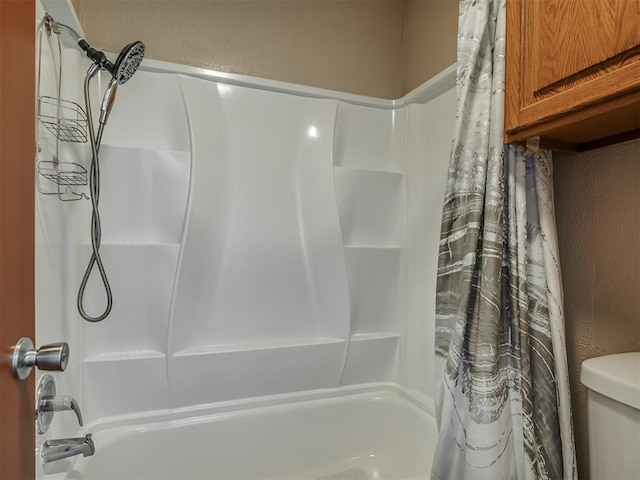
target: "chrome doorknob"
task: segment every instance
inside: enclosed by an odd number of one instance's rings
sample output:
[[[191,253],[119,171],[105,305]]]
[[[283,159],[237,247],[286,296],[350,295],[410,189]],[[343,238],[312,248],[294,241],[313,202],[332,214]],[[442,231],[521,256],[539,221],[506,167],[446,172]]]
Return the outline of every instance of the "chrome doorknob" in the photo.
[[[69,347],[67,343],[63,342],[45,345],[36,350],[31,339],[27,337],[23,337],[17,343],[14,348],[12,355],[12,366],[15,377],[20,380],[26,379],[34,366],[41,370],[54,371],[63,371],[67,368],[69,353]]]

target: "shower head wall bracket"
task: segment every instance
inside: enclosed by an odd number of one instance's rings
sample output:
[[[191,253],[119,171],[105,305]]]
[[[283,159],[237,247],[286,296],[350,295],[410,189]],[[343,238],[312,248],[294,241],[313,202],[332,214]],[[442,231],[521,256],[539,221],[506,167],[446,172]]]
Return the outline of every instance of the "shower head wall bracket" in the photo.
[[[133,42],[125,46],[114,62],[109,61],[105,53],[92,47],[79,33],[72,28],[64,24],[55,21],[49,14],[45,14],[43,21],[48,33],[52,31],[60,36],[63,30],[71,35],[80,49],[85,52],[86,56],[102,69],[107,70],[116,80],[119,85],[126,83],[133,75],[137,70],[144,56],[146,45],[140,41]]]

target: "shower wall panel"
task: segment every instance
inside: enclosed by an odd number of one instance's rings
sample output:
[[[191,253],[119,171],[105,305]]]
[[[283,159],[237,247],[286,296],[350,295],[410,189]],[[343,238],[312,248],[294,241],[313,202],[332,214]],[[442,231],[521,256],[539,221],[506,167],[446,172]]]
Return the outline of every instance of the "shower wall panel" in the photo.
[[[55,196],[37,196],[37,344],[66,340],[72,345],[68,371],[57,375],[58,391],[78,398],[87,423],[114,417],[257,396],[373,382],[399,382],[429,394],[433,314],[433,294],[440,211],[453,113],[450,93],[422,105],[382,108],[215,82],[156,69],[139,71],[119,92],[101,147],[102,191],[100,201],[103,232],[101,250],[114,293],[114,307],[109,318],[95,325],[82,321],[75,307],[77,290],[89,256],[90,201],[62,202]],[[82,77],[87,62],[75,50],[63,48],[65,75],[62,96],[82,104]],[[104,294],[95,272],[89,282],[85,304],[91,313],[104,307]],[[61,144],[60,154],[89,168],[90,150],[87,144]],[[70,416],[60,415],[47,438],[74,436],[77,427]],[[93,84],[92,105],[99,105],[108,76],[102,74]],[[58,94],[51,73],[55,66],[45,57],[47,94]],[[42,131],[43,159],[52,156],[56,143]]]
[[[436,381],[434,374],[435,297],[442,208],[445,190],[450,151],[456,115],[456,89],[453,87],[425,104],[413,104],[408,106],[407,154],[406,224],[404,249],[405,267],[405,312],[404,323],[407,334],[403,337],[402,360],[403,370],[400,383],[409,388],[414,389],[433,398]]]
[[[112,313],[100,323],[86,323],[71,306],[72,318],[81,333],[80,357],[82,361],[81,380],[83,413],[88,419],[170,407],[167,363],[170,305],[182,237],[191,176],[191,152],[189,128],[178,77],[139,71],[126,85],[122,86],[107,125],[100,150],[101,178],[100,210],[102,222],[101,252],[114,297]],[[89,234],[91,213],[89,202],[83,202],[78,216],[81,238],[75,254],[79,259],[73,278],[78,284],[91,253]],[[98,275],[94,271],[86,289],[85,306],[90,313],[104,310],[105,294]],[[109,74],[103,73],[92,90],[93,104],[98,106]],[[76,287],[68,295],[73,299]]]
[[[183,77],[180,80],[191,130],[192,172],[189,206],[171,316],[169,379],[173,402],[177,406],[338,385],[349,331],[349,303],[347,278],[333,180],[332,165],[336,101],[312,99]]]

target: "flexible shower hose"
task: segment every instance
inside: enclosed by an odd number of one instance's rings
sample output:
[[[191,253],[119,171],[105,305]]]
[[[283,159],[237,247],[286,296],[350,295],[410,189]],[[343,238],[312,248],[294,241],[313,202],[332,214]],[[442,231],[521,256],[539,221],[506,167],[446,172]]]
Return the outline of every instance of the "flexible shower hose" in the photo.
[[[88,127],[92,153],[92,157],[89,176],[89,183],[92,207],[91,228],[90,233],[92,250],[92,254],[82,280],[78,293],[77,304],[78,310],[83,319],[90,322],[98,322],[104,320],[111,311],[113,303],[112,293],[99,251],[101,239],[101,224],[98,205],[99,200],[100,188],[99,150],[105,123],[100,123],[96,137],[94,127],[89,94],[89,85],[92,75],[87,75],[84,82],[84,99],[87,112]],[[83,304],[85,289],[94,266],[97,266],[105,291],[107,302],[106,308],[101,315],[93,317],[86,313]]]

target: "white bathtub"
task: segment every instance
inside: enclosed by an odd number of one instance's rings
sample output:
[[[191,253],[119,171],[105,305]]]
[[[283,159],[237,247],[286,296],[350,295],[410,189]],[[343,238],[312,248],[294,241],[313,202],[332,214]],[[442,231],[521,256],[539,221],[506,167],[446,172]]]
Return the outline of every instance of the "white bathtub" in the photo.
[[[66,475],[48,475],[44,477],[69,480],[118,479],[279,479],[413,479],[429,477],[436,436],[436,424],[432,415],[397,391],[380,390],[361,393],[315,398],[269,406],[252,406],[199,416],[195,410],[188,417],[94,430],[95,456],[86,458],[78,457],[66,465],[62,463],[57,466],[67,471]]]

